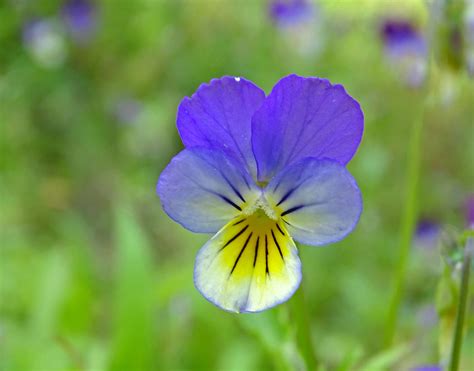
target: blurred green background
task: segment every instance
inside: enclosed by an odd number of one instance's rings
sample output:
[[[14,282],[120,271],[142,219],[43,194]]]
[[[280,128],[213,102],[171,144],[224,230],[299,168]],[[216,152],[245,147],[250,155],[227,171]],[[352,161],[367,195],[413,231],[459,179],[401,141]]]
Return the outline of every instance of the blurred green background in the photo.
[[[409,132],[427,95],[429,99],[422,136],[420,192],[418,196],[419,218],[427,218],[458,232],[466,226],[464,204],[474,188],[474,84],[463,65],[448,63],[435,55],[429,64],[430,84],[417,89],[407,87],[396,68],[387,60],[380,35],[381,22],[388,17],[407,17],[421,29],[431,31],[435,1],[313,1],[313,14],[301,24],[282,28],[269,16],[268,1],[223,1],[105,0],[94,2],[78,30],[69,24],[63,0],[3,0],[0,5],[0,238],[0,370],[231,370],[304,369],[291,308],[294,299],[265,313],[237,315],[222,311],[206,301],[194,288],[192,278],[195,253],[210,236],[193,234],[167,218],[154,191],[160,171],[182,147],[175,126],[176,109],[182,97],[191,95],[201,83],[225,75],[244,76],[268,91],[282,77],[290,73],[327,78],[342,85],[360,102],[365,115],[365,132],[361,147],[349,166],[363,193],[365,210],[355,231],[341,242],[323,248],[301,247],[303,283],[315,353],[323,370],[407,370],[419,364],[434,364],[442,361],[438,342],[443,335],[435,306],[437,288],[444,266],[436,246],[411,248],[395,342],[388,350],[382,345],[399,253],[398,244],[405,192]],[[474,370],[474,334],[468,330],[463,349],[462,370]],[[433,46],[445,42],[434,39]]]

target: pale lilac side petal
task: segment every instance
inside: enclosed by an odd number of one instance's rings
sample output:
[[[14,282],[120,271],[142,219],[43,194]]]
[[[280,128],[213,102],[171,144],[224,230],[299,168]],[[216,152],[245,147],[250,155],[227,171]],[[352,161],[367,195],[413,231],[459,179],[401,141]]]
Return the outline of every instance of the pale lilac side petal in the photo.
[[[177,116],[177,125],[182,141],[186,147],[199,146],[207,146],[221,150],[234,156],[245,164],[252,175],[256,176],[256,165],[251,146],[251,120],[252,116],[262,103],[265,97],[265,93],[253,83],[243,78],[225,76],[219,79],[214,79],[208,84],[202,84],[190,98],[185,97],[179,106]]]
[[[284,222],[291,236],[299,242],[310,245],[321,245],[338,241],[342,239],[353,230],[359,219],[362,209],[362,198],[358,187],[354,179],[344,166],[333,160],[321,160],[314,158],[307,158],[286,168],[273,179],[264,191],[269,204],[276,210]]]
[[[161,174],[157,186],[157,191],[165,211],[171,218],[186,228],[194,232],[205,233],[215,233],[230,220],[240,214],[242,209],[249,204],[253,205],[261,192],[255,185],[246,170],[241,167],[237,161],[230,158],[220,151],[203,148],[192,148],[184,150],[172,159],[170,163]]]
[[[254,115],[252,121],[252,144],[257,164],[259,181],[268,181],[286,166],[306,157],[327,158],[345,164],[350,161],[357,149],[363,133],[363,114],[359,105],[345,90],[341,85],[332,85],[329,81],[318,78],[307,78],[291,75],[284,78],[277,83],[262,105]]]

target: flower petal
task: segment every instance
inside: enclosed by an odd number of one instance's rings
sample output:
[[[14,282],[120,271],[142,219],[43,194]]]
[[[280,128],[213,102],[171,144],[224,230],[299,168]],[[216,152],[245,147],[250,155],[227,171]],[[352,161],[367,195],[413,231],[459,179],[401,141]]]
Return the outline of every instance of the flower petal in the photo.
[[[265,93],[250,81],[240,78],[226,76],[219,79],[214,79],[208,84],[202,84],[191,98],[185,97],[178,108],[177,125],[182,141],[186,147],[197,146],[205,146],[220,149],[232,155],[246,164],[251,174],[255,177],[256,173],[256,165],[251,146],[251,119],[256,109],[260,107],[265,97]]]
[[[363,127],[363,114],[358,103],[350,96],[346,92],[341,85],[331,85],[329,81],[317,78],[305,78],[294,75],[290,75],[279,81],[252,119],[252,144],[257,164],[259,181],[268,181],[286,166],[306,157],[327,158],[346,164],[355,153],[362,137]]]
[[[344,167],[336,161],[328,160],[320,160],[313,158],[306,158],[282,171],[265,189],[265,196],[270,206],[274,208],[280,216],[293,238],[302,243],[310,245],[322,245],[340,240],[353,230],[359,219],[362,209],[362,198],[358,187],[354,179]]]
[[[249,205],[253,205],[262,192],[255,185],[249,174],[237,162],[220,151],[197,147],[184,150],[174,157],[160,176],[157,187],[157,191],[165,211],[171,218],[193,232],[214,233],[230,220],[241,213],[242,209]]]
[[[247,217],[239,217],[229,223],[201,248],[196,258],[194,276],[194,281],[197,288],[206,299],[223,309],[234,312],[256,312],[273,307],[289,299],[299,286],[301,279],[301,264],[296,246],[283,225],[257,213]]]

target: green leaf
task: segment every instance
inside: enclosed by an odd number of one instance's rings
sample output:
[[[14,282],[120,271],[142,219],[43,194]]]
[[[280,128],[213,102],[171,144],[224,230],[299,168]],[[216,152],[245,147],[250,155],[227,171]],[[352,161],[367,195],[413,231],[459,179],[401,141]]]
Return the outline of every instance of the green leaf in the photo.
[[[121,207],[116,210],[115,221],[115,230],[116,262],[114,310],[114,333],[110,363],[110,370],[145,370],[152,369],[152,362],[154,353],[153,346],[153,330],[154,326],[153,309],[153,273],[148,244],[143,233],[132,212],[128,208]]]
[[[360,369],[360,371],[374,371],[387,370],[392,369],[392,366],[406,355],[409,349],[408,345],[398,345],[400,346],[393,347],[374,356],[367,361]]]

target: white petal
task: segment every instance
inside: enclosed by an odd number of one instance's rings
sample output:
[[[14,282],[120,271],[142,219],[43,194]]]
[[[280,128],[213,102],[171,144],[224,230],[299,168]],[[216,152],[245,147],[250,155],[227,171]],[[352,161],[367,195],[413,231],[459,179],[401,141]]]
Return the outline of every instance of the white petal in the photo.
[[[237,218],[229,223],[201,248],[196,258],[194,276],[195,285],[205,298],[225,310],[235,312],[258,312],[272,307],[289,299],[299,286],[301,279],[301,265],[295,244],[282,224],[270,219],[263,214],[258,212],[250,216]]]

